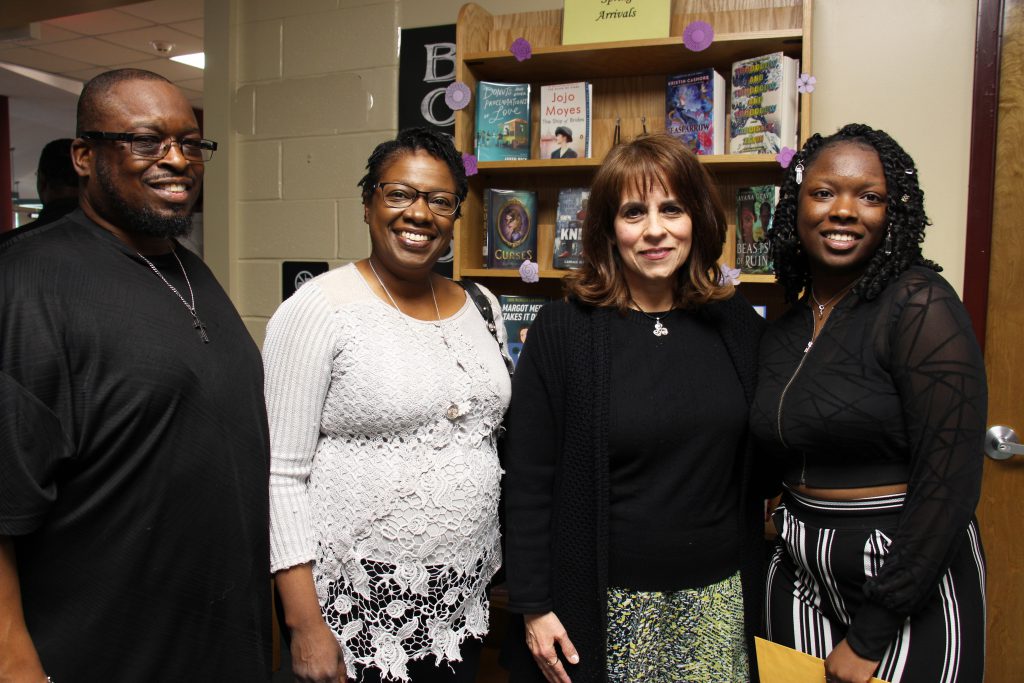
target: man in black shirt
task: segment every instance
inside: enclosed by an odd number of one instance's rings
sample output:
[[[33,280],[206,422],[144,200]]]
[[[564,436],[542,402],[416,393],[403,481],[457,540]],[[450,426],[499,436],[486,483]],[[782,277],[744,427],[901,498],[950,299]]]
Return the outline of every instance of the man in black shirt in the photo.
[[[73,140],[66,138],[53,140],[45,145],[41,153],[37,168],[37,195],[43,207],[37,219],[21,228],[37,227],[53,222],[77,208],[78,204],[78,177],[71,160],[71,147]]]
[[[18,231],[28,230],[48,224],[75,210],[78,206],[78,177],[71,160],[71,145],[73,141],[69,138],[60,138],[48,142],[41,152],[36,173],[37,195],[43,207],[37,219],[20,227]],[[0,243],[18,232],[11,231],[0,234]]]
[[[268,441],[260,355],[232,304],[204,263],[174,240],[188,232],[204,169],[217,145],[202,138],[190,105],[177,88],[156,73],[117,69],[87,82],[78,104],[78,130],[71,151],[79,181],[79,209],[53,223],[6,239],[0,250],[0,680],[52,681],[257,681],[269,678]]]

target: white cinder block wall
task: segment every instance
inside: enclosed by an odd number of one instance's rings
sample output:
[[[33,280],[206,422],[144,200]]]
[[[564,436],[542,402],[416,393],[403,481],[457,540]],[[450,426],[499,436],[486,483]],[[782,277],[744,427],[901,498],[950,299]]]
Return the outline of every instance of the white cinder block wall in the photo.
[[[204,233],[206,259],[233,298],[256,341],[262,343],[266,321],[280,303],[282,260],[326,260],[333,266],[368,255],[369,243],[355,184],[374,145],[396,133],[399,28],[455,23],[462,0],[206,0],[205,133],[222,145],[206,173]],[[824,134],[853,119],[892,131],[918,161],[933,225],[924,252],[947,266],[946,276],[959,291],[962,287],[974,39],[975,0],[904,0],[896,4],[884,0],[814,0],[814,60],[819,81],[813,100],[812,128]],[[562,0],[476,0],[495,14],[561,8]],[[937,115],[922,117],[919,102],[933,100],[937,73],[942,79],[943,106]],[[883,8],[886,22],[874,20]]]
[[[207,186],[207,220],[213,222],[215,196],[225,203],[228,239],[212,249],[207,258],[223,280],[228,280],[233,298],[253,336],[261,342],[267,320],[281,301],[281,261],[286,260],[328,261],[333,266],[368,255],[369,243],[356,185],[370,151],[380,141],[394,134],[397,115],[398,2],[394,0],[295,0],[207,0],[224,10],[207,17],[207,31],[212,23],[224,24],[209,35],[230,35],[225,57],[233,63],[223,82],[210,87],[226,87],[229,96],[220,98],[221,111],[208,104],[207,128],[223,145],[216,161],[231,163],[226,177],[216,175]]]

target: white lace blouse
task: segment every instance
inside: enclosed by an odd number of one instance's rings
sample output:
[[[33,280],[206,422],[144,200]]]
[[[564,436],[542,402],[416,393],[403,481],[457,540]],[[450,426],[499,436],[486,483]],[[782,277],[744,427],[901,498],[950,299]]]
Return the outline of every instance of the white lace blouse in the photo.
[[[510,380],[495,340],[469,297],[458,313],[439,322],[408,318],[374,295],[354,265],[348,265],[315,278],[282,304],[269,323],[264,348],[267,402],[271,436],[271,571],[310,562],[324,618],[339,640],[350,672],[354,663],[377,667],[390,678],[408,680],[406,662],[425,657],[458,661],[460,644],[467,636],[483,636],[488,626],[487,584],[500,565],[498,510],[501,471],[496,452],[497,432],[510,397]],[[499,333],[504,338],[498,303],[488,291]],[[454,402],[461,416],[451,421],[444,414]]]

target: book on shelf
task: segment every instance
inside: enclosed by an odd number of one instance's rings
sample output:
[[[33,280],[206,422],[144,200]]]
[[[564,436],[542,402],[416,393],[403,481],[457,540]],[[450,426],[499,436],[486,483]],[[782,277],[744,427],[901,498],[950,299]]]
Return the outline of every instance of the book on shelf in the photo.
[[[607,0],[564,0],[563,10],[562,45],[632,40],[669,37],[671,0],[631,0],[627,2],[611,2]]]
[[[477,84],[475,141],[477,161],[496,161],[528,159],[530,155],[530,84],[482,82]]]
[[[592,156],[591,139],[591,118],[592,84],[583,81],[570,83],[540,86],[540,158],[545,159],[588,158]]]
[[[730,139],[729,152],[733,154],[777,154],[784,146],[797,150],[798,94],[796,83],[799,73],[799,60],[785,56],[781,51],[735,62],[732,66],[730,117]]]
[[[483,191],[483,201],[485,232],[484,266],[488,268],[518,268],[524,260],[536,261],[537,256],[536,192],[527,190],[514,190],[487,188]]]
[[[725,154],[726,102],[726,88],[724,79],[713,67],[697,71],[668,77],[666,89],[666,132],[683,141],[696,155]]]
[[[736,199],[737,222],[736,227],[736,266],[744,274],[770,274],[774,272],[769,254],[768,233],[776,205],[778,201],[779,187],[773,184],[738,188]]]
[[[527,331],[542,306],[549,302],[547,298],[505,295],[499,295],[499,302],[508,340],[507,348],[515,366],[527,337]]]
[[[559,191],[555,225],[552,264],[555,269],[572,269],[582,267],[582,228],[590,192],[589,188],[564,188]]]

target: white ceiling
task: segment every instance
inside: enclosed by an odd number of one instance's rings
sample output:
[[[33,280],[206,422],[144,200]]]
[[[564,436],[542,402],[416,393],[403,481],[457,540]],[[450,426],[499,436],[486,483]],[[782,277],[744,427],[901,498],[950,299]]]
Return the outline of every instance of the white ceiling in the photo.
[[[203,70],[171,61],[166,57],[203,51],[203,0],[152,0],[111,9],[68,16],[41,22],[39,37],[0,41],[0,61],[66,77],[82,83],[105,70],[128,67],[146,69],[163,75],[181,88],[195,108],[202,108]],[[74,136],[76,96],[67,92],[0,68],[0,95],[8,96],[13,172],[20,198],[36,198],[35,170],[40,150],[51,139]],[[152,40],[175,44],[170,53],[163,55],[151,47]]]

